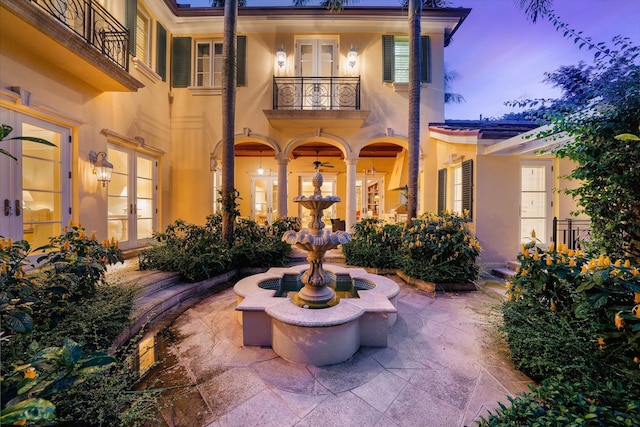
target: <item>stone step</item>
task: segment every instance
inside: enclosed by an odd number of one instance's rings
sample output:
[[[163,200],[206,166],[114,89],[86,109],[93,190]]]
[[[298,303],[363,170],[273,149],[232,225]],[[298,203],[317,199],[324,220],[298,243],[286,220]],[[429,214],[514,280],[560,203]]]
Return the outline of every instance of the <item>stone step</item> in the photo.
[[[135,305],[133,318],[128,328],[124,331],[120,335],[112,345],[112,349],[119,347],[136,334],[146,325],[149,329],[161,321],[179,313],[210,293],[211,289],[218,285],[230,281],[236,274],[236,270],[202,281],[194,283],[178,283],[168,280],[173,278],[166,277],[159,280],[159,286],[151,282],[148,287],[154,291],[137,298]],[[160,275],[146,274],[147,281],[154,277],[163,277]]]
[[[513,270],[514,272],[517,271],[520,266],[520,262],[516,260],[510,260],[505,263],[506,268]]]
[[[501,278],[505,280],[512,280],[516,273],[516,271],[506,267],[499,267],[501,268],[496,268],[492,269],[492,275]]]

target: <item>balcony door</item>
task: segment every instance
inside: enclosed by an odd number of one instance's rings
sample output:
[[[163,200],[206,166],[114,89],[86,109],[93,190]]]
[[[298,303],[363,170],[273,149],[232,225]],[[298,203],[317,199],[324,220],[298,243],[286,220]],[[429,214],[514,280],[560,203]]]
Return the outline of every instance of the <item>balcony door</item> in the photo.
[[[0,153],[0,201],[2,207],[0,211],[0,236],[10,237],[14,240],[27,240],[33,249],[46,244],[50,237],[59,235],[62,226],[66,225],[71,216],[70,130],[48,122],[5,109],[0,109],[0,122],[12,126],[13,130],[8,137],[25,136],[41,138],[53,143],[56,147],[18,140],[10,141],[3,141],[1,148],[14,156],[17,160]]]
[[[130,149],[111,145],[108,149],[108,159],[114,166],[111,182],[108,185],[108,236],[119,241],[121,249],[127,249],[139,247],[146,245],[157,229],[157,159]]]
[[[337,76],[338,72],[338,39],[320,39],[304,38],[296,40],[296,70],[297,76],[302,77],[300,86],[298,89],[300,107],[303,109],[327,109],[331,106],[332,90],[331,77]]]

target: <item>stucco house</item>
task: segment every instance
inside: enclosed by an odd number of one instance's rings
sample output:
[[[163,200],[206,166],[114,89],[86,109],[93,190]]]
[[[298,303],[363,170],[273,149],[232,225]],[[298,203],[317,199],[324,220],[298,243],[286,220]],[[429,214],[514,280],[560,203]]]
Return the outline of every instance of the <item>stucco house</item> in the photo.
[[[93,0],[84,2],[37,0],[0,0],[0,122],[14,127],[12,135],[39,136],[56,143],[57,149],[29,143],[3,141],[3,147],[19,159],[0,156],[0,199],[3,204],[0,235],[42,244],[71,220],[103,238],[116,238],[124,250],[145,246],[153,234],[178,218],[200,224],[215,210],[221,174],[221,92],[223,9],[179,6],[174,0]],[[399,7],[348,7],[337,13],[314,7],[246,7],[239,10],[237,29],[237,69],[235,161],[235,184],[240,193],[240,215],[264,223],[282,216],[308,216],[292,199],[312,191],[311,178],[317,167],[324,175],[323,193],[340,196],[342,201],[324,213],[327,220],[340,218],[348,229],[365,216],[395,221],[404,220],[402,188],[407,181],[408,35],[407,10]],[[519,142],[484,137],[481,131],[455,129],[444,122],[444,50],[471,10],[463,8],[424,9],[422,15],[422,61],[419,212],[468,208],[472,213],[471,226],[485,248],[485,262],[501,262],[518,252],[523,218],[538,223],[517,210],[525,187],[519,182],[526,167],[557,167],[543,179],[553,183],[568,165],[540,157],[531,150],[513,149]],[[545,188],[557,203],[549,214],[564,215],[573,208],[559,194]],[[112,166],[110,178],[102,176],[104,166]]]

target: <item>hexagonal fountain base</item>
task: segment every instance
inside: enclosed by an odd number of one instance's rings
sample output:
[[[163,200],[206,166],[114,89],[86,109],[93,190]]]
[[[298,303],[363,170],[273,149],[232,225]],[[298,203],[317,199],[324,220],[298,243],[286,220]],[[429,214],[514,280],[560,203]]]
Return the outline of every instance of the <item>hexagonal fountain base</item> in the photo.
[[[348,274],[357,284],[358,298],[343,298],[336,306],[320,309],[308,309],[296,306],[289,298],[275,297],[280,293],[276,286],[285,275],[297,275],[309,267],[302,265],[288,268],[273,268],[265,273],[250,276],[239,281],[234,288],[238,298],[238,319],[243,327],[243,344],[249,346],[271,346],[278,355],[292,362],[316,366],[321,366],[343,362],[348,359],[362,346],[387,347],[388,328],[396,321],[396,300],[400,287],[389,278],[368,273],[364,269],[325,265],[325,270],[336,275]]]

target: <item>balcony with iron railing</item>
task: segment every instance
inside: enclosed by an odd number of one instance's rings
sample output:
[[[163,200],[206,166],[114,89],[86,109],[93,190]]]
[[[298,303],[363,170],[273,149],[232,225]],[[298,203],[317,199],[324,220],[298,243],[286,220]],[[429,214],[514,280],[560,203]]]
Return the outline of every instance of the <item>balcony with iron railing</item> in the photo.
[[[94,0],[31,0],[32,4],[38,7],[64,25],[123,69],[128,71],[129,63],[128,49],[129,45],[129,31],[120,23],[102,6]]]
[[[369,111],[361,111],[361,90],[360,77],[277,77],[273,76],[273,97],[272,110],[266,110],[265,114],[274,127],[360,127],[369,115]]]
[[[0,6],[3,10],[3,35],[15,46],[69,73],[75,78],[83,81],[100,90],[107,91],[134,91],[144,86],[129,74],[129,31],[106,9],[95,0],[0,0]]]

